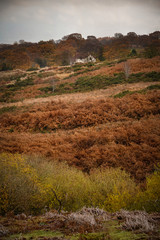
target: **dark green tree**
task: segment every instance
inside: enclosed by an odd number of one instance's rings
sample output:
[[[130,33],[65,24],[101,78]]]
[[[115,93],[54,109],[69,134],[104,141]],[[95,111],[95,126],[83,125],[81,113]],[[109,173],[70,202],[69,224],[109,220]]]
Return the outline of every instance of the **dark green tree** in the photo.
[[[159,56],[160,54],[160,48],[157,47],[153,45],[150,46],[149,45],[146,49],[145,47],[145,53],[144,51],[145,57],[150,58],[157,56]]]
[[[136,49],[132,49],[129,55],[130,56],[136,56],[137,54],[137,53]]]
[[[46,59],[42,58],[36,58],[35,61],[38,65],[39,63],[40,68],[47,66],[47,62]]]
[[[105,59],[103,54],[104,52],[104,48],[102,47],[100,47],[98,59],[101,61],[104,61]]]

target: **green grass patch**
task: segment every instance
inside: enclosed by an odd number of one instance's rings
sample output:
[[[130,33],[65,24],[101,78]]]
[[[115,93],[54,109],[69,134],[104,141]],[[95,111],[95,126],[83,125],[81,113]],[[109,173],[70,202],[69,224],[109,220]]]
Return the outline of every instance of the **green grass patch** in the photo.
[[[122,230],[118,222],[119,221],[115,221],[111,220],[113,221],[109,221],[105,223],[105,227],[107,230],[109,234],[109,239],[114,240],[137,240],[148,239],[148,235],[147,235],[143,233],[141,233],[137,234],[133,232],[127,231]]]
[[[130,83],[141,82],[139,81],[145,82],[149,82],[154,81],[156,82],[160,81],[160,72],[151,71],[153,72],[145,73],[140,73],[132,74],[130,75],[128,81],[126,82]]]
[[[33,231],[28,233],[23,234],[21,233],[12,235],[7,238],[3,238],[7,240],[16,239],[21,239],[25,238],[27,240],[32,239],[36,240],[40,238],[41,237],[45,237],[43,238],[48,237],[48,238],[59,237],[63,237],[64,235],[60,232],[45,231],[41,230],[35,230],[37,231]]]
[[[47,94],[49,92],[53,92],[53,87],[51,86],[47,86],[49,87],[39,88],[39,90]]]
[[[11,90],[14,91],[21,89],[23,87],[30,86],[28,85],[33,85],[34,84],[33,81],[32,77],[28,77],[27,79],[21,81],[20,79],[17,79],[15,83],[16,84],[9,86],[11,85],[8,85],[10,89],[11,86]]]
[[[92,77],[88,76],[80,77],[73,83],[65,83],[58,85],[56,89],[55,90],[55,94],[71,93],[76,92],[81,92],[92,91],[92,90],[105,88],[113,84],[124,83],[124,78],[123,73],[121,73],[114,76],[115,77],[110,77],[106,75],[97,75]]]
[[[121,230],[120,226],[117,221],[110,221],[106,224],[105,228],[107,228],[106,231],[102,232],[96,232],[83,234],[79,234],[66,236],[60,232],[45,231],[41,230],[36,230],[28,233],[22,234],[22,233],[11,235],[8,237],[3,238],[4,240],[19,239],[25,238],[27,240],[33,239],[36,240],[40,238],[47,238],[60,237],[64,237],[69,240],[143,240],[148,239],[148,235],[147,235],[143,233],[137,233],[126,231]]]
[[[19,78],[24,77],[27,75],[23,73],[15,73],[17,74],[6,76],[2,76],[4,75],[0,76],[0,82],[2,80],[6,82],[9,82],[15,80]]]
[[[72,70],[75,72],[76,72],[82,69],[83,67],[84,66],[80,64],[76,64],[72,66]]]
[[[122,92],[121,92],[115,95],[114,94],[114,98],[121,98],[129,94],[134,93],[134,92],[127,90]]]
[[[119,63],[124,62],[128,59],[126,58],[121,58],[121,59],[109,61],[107,60],[104,61],[102,65],[105,66],[111,67],[114,66]]]
[[[78,238],[80,240],[105,240],[110,239],[108,234],[103,232],[100,232],[96,233],[92,233],[84,234],[80,234]]]
[[[40,72],[37,76],[40,78],[44,78],[48,77],[53,76],[56,74],[52,72]]]
[[[147,73],[147,74],[143,73],[139,73],[133,74],[130,75],[128,80],[125,79],[125,76],[123,72],[119,73],[115,73],[114,76],[101,75],[91,76],[84,76],[77,78],[77,80],[73,83],[63,83],[59,85],[57,85],[54,92],[52,92],[52,86],[41,88],[40,89],[44,94],[37,96],[40,97],[45,97],[53,95],[59,95],[67,93],[81,92],[85,92],[94,90],[99,89],[104,89],[108,87],[109,86],[118,84],[131,83],[143,82],[160,81],[160,73],[156,72]],[[116,95],[113,97],[122,97],[128,94],[131,94],[135,92],[129,91],[123,91],[123,92]],[[155,85],[154,87],[147,88],[145,91],[153,89],[159,89],[159,85]],[[141,94],[141,89],[140,92]]]
[[[77,91],[83,92],[84,91],[89,91],[97,89],[105,88],[110,85],[115,84],[122,83],[124,81],[122,76],[120,75],[114,77],[110,77],[103,75],[96,75],[98,76],[88,77],[90,76],[85,77],[81,77],[77,79],[73,86],[74,90]]]
[[[81,65],[76,66],[78,65],[76,65],[72,67],[74,72],[74,73],[69,75],[69,76],[65,78],[63,79],[68,79],[74,76],[78,76],[78,75],[93,71],[100,69],[103,65],[102,64],[97,66],[93,66],[95,65],[92,63],[87,63],[89,64]]]
[[[132,91],[126,90],[115,95],[114,94],[114,98],[121,98],[129,94],[132,95],[130,94],[139,93],[144,94],[151,90],[159,90],[160,88],[160,84],[158,84],[149,86],[148,87],[141,90],[136,91]]]
[[[8,112],[13,112],[18,108],[16,106],[12,106],[10,107],[4,107],[0,109],[0,114],[2,114]]]
[[[147,87],[146,89],[149,90],[159,90],[160,89],[160,85],[158,84],[154,85],[152,85]]]
[[[31,72],[28,74],[33,75],[37,74],[37,72]]]
[[[35,67],[30,67],[32,68],[27,69],[27,71],[34,71],[39,69]]]
[[[111,85],[127,83],[147,82],[151,82],[153,81],[157,82],[160,81],[160,72],[141,73],[131,74],[127,80],[126,81],[125,76],[123,72],[119,73],[115,73],[114,76],[101,75],[91,76],[84,76],[77,78],[75,82],[73,83],[63,83],[56,86],[54,92],[53,91],[53,87],[51,86],[46,87],[38,89],[43,93],[40,95],[36,97],[47,97],[53,95],[59,95],[67,93],[84,92],[90,91],[98,89],[104,89]],[[32,78],[28,78],[24,80],[21,81],[18,77],[15,83],[16,84],[10,84],[6,86],[1,88],[1,89],[4,94],[0,97],[0,102],[7,102],[11,101],[11,97],[15,94],[16,91],[21,89],[27,86],[32,85],[34,84]],[[126,94],[130,94],[134,93],[129,91],[125,91],[121,93],[120,92],[117,96],[115,95],[114,97],[122,97],[126,95]],[[148,88],[144,90],[141,90],[140,93],[153,89],[159,89],[159,85],[158,84],[156,85]],[[94,69],[91,67],[85,70],[82,72],[86,72],[91,71]],[[79,71],[74,74],[79,75]],[[95,67],[98,68],[102,66],[100,66]],[[48,74],[46,73],[40,73],[43,74]]]
[[[11,101],[11,97],[14,96],[16,91],[20,90],[25,87],[29,86],[34,85],[33,79],[30,77],[29,77],[26,79],[21,81],[20,78],[17,78],[16,82],[14,83],[16,84],[9,84],[4,87],[3,88],[3,94],[0,98],[0,102],[7,102]]]

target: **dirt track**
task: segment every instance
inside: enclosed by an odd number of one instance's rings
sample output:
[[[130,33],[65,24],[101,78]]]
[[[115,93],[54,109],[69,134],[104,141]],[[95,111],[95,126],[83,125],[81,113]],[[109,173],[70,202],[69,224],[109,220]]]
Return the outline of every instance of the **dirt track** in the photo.
[[[22,101],[11,103],[0,103],[0,108],[4,107],[15,106],[21,106],[33,104],[44,103],[54,101],[61,101],[73,103],[74,102],[82,102],[86,100],[96,99],[100,99],[115,95],[125,90],[127,90],[134,91],[143,89],[151,85],[157,84],[157,82],[138,82],[140,83],[126,84],[122,84],[109,87],[106,89],[96,90],[91,92],[81,93],[64,94],[62,95],[52,96],[44,98],[36,98],[26,99]]]

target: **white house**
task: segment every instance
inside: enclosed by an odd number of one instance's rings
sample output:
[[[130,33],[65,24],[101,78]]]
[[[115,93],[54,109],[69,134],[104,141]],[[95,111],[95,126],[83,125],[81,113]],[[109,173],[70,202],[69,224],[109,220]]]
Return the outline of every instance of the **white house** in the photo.
[[[91,62],[95,63],[96,61],[96,59],[91,55],[89,55],[89,56],[83,59],[77,59],[76,58],[75,63],[86,63]]]

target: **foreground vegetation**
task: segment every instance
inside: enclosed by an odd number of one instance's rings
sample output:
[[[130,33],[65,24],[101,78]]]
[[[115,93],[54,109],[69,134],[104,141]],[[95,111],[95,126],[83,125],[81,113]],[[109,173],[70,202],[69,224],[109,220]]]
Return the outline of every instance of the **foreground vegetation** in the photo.
[[[151,236],[158,240],[159,234],[158,215],[150,215],[144,212],[144,209],[149,212],[156,212],[160,211],[160,173],[158,165],[155,172],[147,178],[145,189],[136,184],[129,174],[119,168],[98,169],[92,172],[88,175],[72,167],[70,167],[64,162],[49,162],[45,159],[38,157],[34,157],[15,154],[10,154],[4,153],[0,155],[0,216],[4,215],[0,219],[0,236],[2,240],[17,239],[41,239],[45,240],[58,239],[74,239],[78,240],[95,239],[100,240],[104,239],[108,240],[110,239],[114,240],[147,239]],[[121,208],[130,210],[130,212],[125,210],[120,210]],[[143,211],[132,211],[138,209]],[[113,214],[106,212],[117,212]]]
[[[6,231],[5,237],[0,238],[4,240],[17,239],[29,240],[31,239],[42,240],[68,239],[81,240],[119,240],[154,239],[158,239],[159,236],[158,229],[159,231],[158,224],[153,215],[150,215],[144,212],[136,211],[138,212],[129,212],[123,210],[112,215],[100,209],[96,208],[84,208],[80,211],[75,213],[67,213],[59,214],[52,212],[47,212],[47,213],[37,217],[31,217],[29,218],[23,215],[21,215],[8,218],[9,224],[12,220],[12,225],[9,229],[3,228],[4,231]],[[5,217],[0,222],[5,224]],[[24,219],[20,219],[24,216]],[[128,231],[132,229],[132,231]]]
[[[83,207],[80,211],[73,213],[62,212],[61,214],[51,211],[39,216],[26,216],[25,214],[21,214],[7,218],[8,226],[6,223],[6,218],[4,217],[0,219],[0,233],[3,240],[18,239],[28,240],[32,239],[41,240],[59,240],[64,239],[87,240],[118,240],[155,239],[159,239],[159,228],[157,218],[158,220],[159,215],[148,214],[143,211],[130,211],[122,210],[114,214],[110,214],[103,210],[98,208],[89,208]]]
[[[145,210],[149,212],[160,211],[160,174],[159,170],[155,171],[152,175],[148,176],[145,190],[142,190],[125,171],[118,169],[101,169],[95,170],[88,175],[74,168],[68,167],[67,163],[49,162],[43,159],[23,156],[16,154],[1,154],[0,159],[0,191],[1,195],[0,202],[0,214],[5,214],[12,211],[16,214],[19,213],[35,214],[43,212],[45,208],[50,209],[56,209],[60,212],[62,209],[66,211],[76,211],[84,206],[91,207],[98,207],[110,212],[114,212],[123,208],[131,210],[138,209]]]

